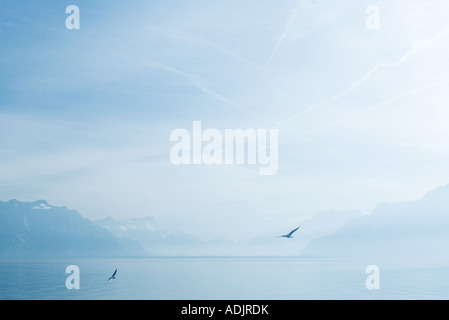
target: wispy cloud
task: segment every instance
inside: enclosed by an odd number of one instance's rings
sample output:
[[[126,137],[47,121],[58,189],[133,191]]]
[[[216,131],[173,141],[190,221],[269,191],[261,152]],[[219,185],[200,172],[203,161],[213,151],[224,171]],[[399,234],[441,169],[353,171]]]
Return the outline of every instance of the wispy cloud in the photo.
[[[268,122],[268,119],[264,116],[258,112],[242,105],[234,101],[233,100],[218,93],[209,87],[209,82],[204,78],[200,76],[185,72],[175,68],[166,66],[159,64],[155,64],[154,66],[159,68],[170,72],[175,74],[183,78],[200,90],[205,93],[220,101],[225,103],[239,111],[243,111],[252,115],[254,115],[263,120]]]
[[[218,100],[227,104],[237,110],[255,116],[266,123],[270,123],[271,119],[255,110],[249,108],[241,104],[236,102],[229,98],[224,96],[209,88],[209,82],[205,79],[197,75],[191,74],[171,67],[160,65],[155,65],[162,69],[176,74],[182,77],[191,83],[196,87],[205,93],[213,97]],[[330,150],[330,147],[316,141],[311,138],[304,135],[296,131],[295,129],[285,126],[283,129],[296,137],[295,139],[301,139],[305,141],[315,145],[321,148]],[[289,139],[284,142],[290,141],[294,139]]]
[[[385,68],[393,68],[398,66],[402,64],[407,61],[410,57],[417,53],[420,48],[431,45],[435,42],[439,40],[443,37],[449,35],[449,29],[445,29],[434,36],[430,38],[423,40],[419,40],[414,43],[411,49],[404,54],[401,58],[396,61],[392,62],[384,63],[378,63],[363,76],[352,84],[348,88],[328,99],[320,102],[309,107],[291,116],[276,122],[276,126],[280,126],[280,124],[290,121],[300,117],[305,114],[320,108],[341,98],[353,92],[369,79],[376,73],[381,70]]]
[[[230,50],[221,44],[206,38],[202,36],[194,35],[182,29],[176,29],[164,28],[157,26],[149,25],[151,26],[147,26],[147,30],[154,33],[167,38],[172,39],[175,41],[182,42],[187,44],[209,49],[215,52],[241,62],[257,67],[262,67],[255,62],[236,53]]]
[[[9,18],[7,23],[2,19],[0,19],[0,23],[1,23],[7,27],[14,28],[14,29],[28,27],[31,31],[32,29],[39,30],[45,30],[54,34],[62,34],[67,31],[63,28],[57,29],[52,27],[47,24],[32,18],[34,16],[30,15],[18,14],[6,8],[0,3],[0,16],[5,16]]]
[[[282,34],[281,35],[278,39],[274,47],[268,60],[269,63],[277,54],[280,48],[284,43],[290,33],[292,29],[292,27],[295,21],[298,17],[300,12],[303,8],[302,4],[302,0],[298,1],[296,7],[292,10],[290,12],[285,22]]]
[[[367,113],[377,110],[405,97],[414,95],[431,89],[447,85],[449,84],[449,80],[445,80],[440,82],[429,84],[420,88],[408,91],[394,96],[388,99],[373,106],[363,109],[351,114],[336,120],[332,122],[315,129],[308,131],[304,135],[308,136],[326,129],[339,124],[355,118]]]
[[[174,68],[158,64],[154,66],[180,76],[203,92],[220,101],[230,106],[236,110],[256,117],[267,124],[271,122],[271,119],[256,110],[251,109],[213,90],[209,86],[209,81],[200,76],[188,73],[175,68]],[[299,139],[316,146],[331,153],[335,153],[330,146],[328,146],[300,133],[295,129],[285,125],[282,129],[289,134],[290,138],[284,140],[279,144],[284,144],[294,140]],[[291,139],[292,134],[295,138]],[[337,157],[341,158],[340,156],[336,155]]]
[[[321,0],[298,0],[294,8],[290,10],[283,24],[280,35],[277,39],[269,57],[267,61],[268,63],[275,59],[280,53],[283,47],[287,45],[292,41],[296,41],[311,33],[318,28],[329,23],[339,15],[340,9],[345,7],[347,0],[341,0],[337,2],[333,2]]]

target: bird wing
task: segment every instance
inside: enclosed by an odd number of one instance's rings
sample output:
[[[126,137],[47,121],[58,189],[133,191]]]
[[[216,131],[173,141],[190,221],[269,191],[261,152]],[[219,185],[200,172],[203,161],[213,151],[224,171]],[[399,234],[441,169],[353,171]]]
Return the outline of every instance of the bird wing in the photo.
[[[107,281],[109,281],[114,278],[117,272],[117,269],[116,269],[113,274]]]
[[[299,229],[299,225],[297,228],[291,231],[288,235],[289,236],[290,236],[296,231]]]

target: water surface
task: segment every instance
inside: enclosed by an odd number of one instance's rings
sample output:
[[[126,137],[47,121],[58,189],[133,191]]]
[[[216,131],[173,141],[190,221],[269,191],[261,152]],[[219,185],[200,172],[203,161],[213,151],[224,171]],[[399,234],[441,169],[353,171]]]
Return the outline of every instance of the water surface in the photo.
[[[140,299],[153,300],[222,299],[226,300],[245,299],[284,299],[288,300],[305,299],[449,299],[449,261],[431,262],[421,260],[395,261],[389,260],[377,261],[334,259],[312,259],[292,257],[206,258],[182,258],[138,258],[82,259],[78,258],[66,259],[0,259],[0,299]],[[380,290],[368,290],[364,284],[368,275],[364,271],[369,264],[377,264],[380,269]],[[65,272],[67,265],[77,265],[80,270],[80,290],[68,290],[64,284],[68,276]],[[117,267],[118,271],[116,280],[106,281]]]

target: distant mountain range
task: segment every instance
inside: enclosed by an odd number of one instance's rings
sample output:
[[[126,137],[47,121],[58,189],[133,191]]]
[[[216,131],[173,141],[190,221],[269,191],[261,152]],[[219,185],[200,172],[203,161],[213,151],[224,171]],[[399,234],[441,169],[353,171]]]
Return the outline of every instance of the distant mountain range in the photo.
[[[298,255],[312,257],[446,257],[449,253],[449,185],[431,191],[418,201],[390,204],[382,203],[369,215],[362,215],[359,211],[336,212],[319,212],[310,219],[299,222],[301,226],[292,239],[277,238],[278,235],[287,233],[297,225],[287,226],[283,223],[273,227],[270,232],[245,241],[237,242],[218,237],[205,242],[179,230],[163,225],[152,217],[137,218],[119,221],[109,217],[95,222],[83,217],[77,212],[64,207],[55,207],[42,200],[31,202],[22,202],[15,200],[0,203],[0,257],[83,256],[87,257],[124,256],[233,256],[264,256]]]
[[[217,237],[206,241],[202,241],[193,236],[160,223],[152,217],[137,218],[118,221],[110,217],[96,221],[92,221],[83,217],[76,211],[50,205],[44,200],[32,202],[23,202],[15,200],[11,200],[7,202],[0,202],[0,257],[81,256],[167,256],[215,256],[296,255],[313,239],[330,234],[335,231],[350,219],[362,215],[357,212],[323,212],[316,214],[313,218],[303,222],[301,232],[295,235],[294,239],[285,240],[276,238],[277,235],[286,231],[278,229],[250,240],[237,242],[224,238]]]
[[[167,227],[162,225],[152,217],[137,218],[120,221],[115,220],[110,217],[96,221],[95,223],[107,230],[117,238],[122,241],[128,241],[130,240],[141,243],[147,254],[154,255],[197,255],[204,249],[205,243],[201,241],[193,236],[172,228]]]
[[[78,212],[62,207],[55,207],[50,205],[44,200],[33,202],[22,202],[15,200],[0,203],[0,256],[114,256],[129,255],[131,246],[138,249],[140,245],[129,241],[125,243],[120,242],[107,230],[82,217]],[[143,248],[139,249],[143,252]]]
[[[429,192],[421,199],[417,201],[392,204],[385,203],[378,205],[372,214],[352,219],[332,235],[313,240],[300,254],[304,256],[349,257],[433,257],[438,258],[449,257],[449,185]]]
[[[235,244],[233,249],[229,254],[242,255],[253,255],[284,256],[299,255],[302,250],[307,247],[312,240],[324,237],[329,236],[338,230],[349,221],[363,215],[358,211],[320,211],[308,219],[299,222],[300,228],[294,234],[292,239],[276,238],[282,234],[286,234],[298,225],[292,225],[288,226],[283,223],[278,226],[273,226],[271,231],[259,236],[245,242]]]
[[[172,228],[160,224],[152,217],[139,218],[117,221],[110,217],[96,221],[92,221],[83,217],[76,211],[63,207],[51,206],[47,201],[23,202],[16,200],[11,200],[7,202],[0,202],[0,257],[46,257],[53,256],[57,257],[72,256],[99,257],[114,256],[186,256],[221,255],[217,250],[218,246],[201,241],[193,236]]]

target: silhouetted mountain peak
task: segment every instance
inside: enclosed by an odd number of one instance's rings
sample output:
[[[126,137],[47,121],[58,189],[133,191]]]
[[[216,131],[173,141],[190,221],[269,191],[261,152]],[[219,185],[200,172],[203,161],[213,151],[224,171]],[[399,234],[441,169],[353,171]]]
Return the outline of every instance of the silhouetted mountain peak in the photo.
[[[110,232],[82,216],[76,210],[70,210],[65,207],[54,207],[44,200],[40,200],[32,202],[23,202],[16,200],[11,200],[7,202],[0,202],[0,256],[92,256],[127,255],[126,250]],[[135,244],[134,248],[139,249]]]
[[[449,184],[432,190],[419,200],[389,204],[390,203],[380,203],[371,214],[351,220],[331,236],[314,240],[302,253],[303,255],[328,256],[369,256],[438,257],[445,256],[449,242]]]
[[[435,189],[425,194],[421,201],[426,203],[443,204],[441,203],[449,204],[449,183],[448,185],[442,186]]]

